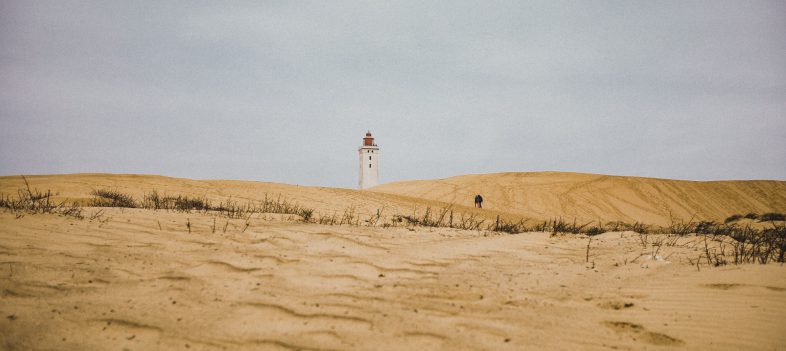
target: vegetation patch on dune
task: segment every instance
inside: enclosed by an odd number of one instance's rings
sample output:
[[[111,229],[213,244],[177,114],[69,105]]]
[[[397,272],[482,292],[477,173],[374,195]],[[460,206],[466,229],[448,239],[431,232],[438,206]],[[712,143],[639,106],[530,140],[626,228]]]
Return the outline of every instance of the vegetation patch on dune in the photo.
[[[107,189],[99,189],[92,192],[94,198],[89,204],[95,207],[111,207],[138,208],[154,210],[169,210],[188,213],[195,212],[212,212],[230,218],[245,218],[255,213],[266,213],[289,214],[301,216],[305,221],[309,221],[314,213],[313,209],[304,207],[284,199],[280,196],[273,198],[266,195],[263,201],[249,201],[244,204],[231,199],[215,204],[206,198],[183,195],[163,195],[154,190],[144,195],[141,201],[137,201],[130,195]]]
[[[72,217],[80,219],[83,218],[82,209],[75,203],[67,204],[66,201],[57,202],[53,200],[54,194],[49,190],[42,192],[37,189],[31,189],[26,178],[23,177],[25,185],[25,189],[18,189],[16,196],[0,194],[0,208],[4,209],[13,213],[19,218],[27,214],[53,214]]]
[[[384,215],[384,207],[371,214],[362,215],[354,206],[347,207],[340,216],[336,213],[321,215],[314,210],[279,196],[273,197],[267,195],[260,201],[250,200],[243,203],[232,198],[216,203],[204,197],[161,194],[155,190],[145,193],[139,201],[129,194],[110,189],[92,189],[93,198],[86,204],[95,207],[113,207],[203,213],[246,220],[246,230],[250,225],[249,219],[255,214],[273,213],[298,216],[303,222],[327,225],[344,225],[378,227],[421,226],[508,233],[515,234],[529,232],[550,232],[554,235],[562,234],[585,235],[590,237],[608,232],[632,231],[641,234],[645,243],[648,234],[669,234],[678,237],[695,234],[703,237],[704,249],[695,264],[705,260],[708,265],[717,266],[728,264],[784,262],[786,258],[786,225],[782,224],[785,215],[773,212],[760,215],[754,213],[731,215],[722,224],[711,221],[673,220],[669,226],[653,226],[638,222],[632,224],[619,221],[578,223],[574,218],[571,222],[559,216],[547,221],[530,223],[530,219],[498,216],[489,218],[481,214],[456,211],[450,206],[435,210],[428,206],[421,214],[415,208],[411,214]],[[66,206],[65,201],[58,203],[52,201],[53,192],[32,190],[25,178],[25,188],[18,190],[17,196],[0,196],[0,207],[15,213],[18,218],[26,214],[47,213],[83,218],[81,208],[76,202]],[[743,219],[752,219],[768,223],[769,227],[736,224]],[[588,243],[586,256],[588,262],[590,247]],[[654,240],[662,244],[665,240]]]
[[[751,212],[744,215],[740,214],[735,214],[730,216],[725,219],[724,223],[731,223],[736,222],[743,219],[757,220],[760,222],[782,221],[786,221],[786,214],[774,212],[770,212],[760,215],[756,213]]]

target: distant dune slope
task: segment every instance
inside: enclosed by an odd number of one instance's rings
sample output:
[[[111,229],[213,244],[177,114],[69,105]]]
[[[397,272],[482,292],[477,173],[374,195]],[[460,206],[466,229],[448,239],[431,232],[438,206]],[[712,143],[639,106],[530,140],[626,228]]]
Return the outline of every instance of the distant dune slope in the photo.
[[[380,193],[403,195],[471,206],[475,194],[480,193],[484,198],[484,208],[501,211],[538,219],[560,216],[582,220],[641,222],[662,225],[671,224],[671,218],[688,220],[695,215],[697,220],[722,220],[732,214],[754,212],[786,212],[786,181],[709,181],[703,182],[559,172],[536,172],[532,173],[501,173],[458,176],[439,180],[405,181],[385,184],[371,189]]]
[[[434,200],[414,198],[400,195],[338,188],[303,186],[265,182],[222,180],[197,180],[150,175],[112,174],[66,174],[64,175],[45,175],[25,176],[31,187],[40,191],[50,190],[57,195],[56,200],[68,199],[85,203],[92,198],[91,191],[95,189],[110,189],[131,195],[139,202],[146,193],[156,190],[159,194],[172,196],[183,195],[206,198],[214,204],[231,199],[242,204],[263,199],[267,196],[273,198],[280,198],[315,210],[319,216],[336,214],[340,218],[344,212],[350,210],[360,215],[361,220],[365,220],[379,211],[384,218],[396,214],[411,214],[416,210],[421,214],[427,207],[440,208],[450,205]],[[0,195],[16,195],[18,190],[25,187],[22,176],[1,176],[0,181]],[[477,211],[470,206],[457,205],[453,207],[457,212],[475,213],[490,219],[498,215],[497,211]]]

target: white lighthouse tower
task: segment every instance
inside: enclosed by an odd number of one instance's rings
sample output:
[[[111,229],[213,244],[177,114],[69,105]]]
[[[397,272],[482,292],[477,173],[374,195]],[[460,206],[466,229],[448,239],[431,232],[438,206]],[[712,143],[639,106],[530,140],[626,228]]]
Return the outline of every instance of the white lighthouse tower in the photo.
[[[380,152],[379,148],[375,143],[371,133],[368,131],[363,139],[363,145],[358,149],[359,157],[359,187],[361,190],[370,188],[378,185],[379,173],[379,162]]]

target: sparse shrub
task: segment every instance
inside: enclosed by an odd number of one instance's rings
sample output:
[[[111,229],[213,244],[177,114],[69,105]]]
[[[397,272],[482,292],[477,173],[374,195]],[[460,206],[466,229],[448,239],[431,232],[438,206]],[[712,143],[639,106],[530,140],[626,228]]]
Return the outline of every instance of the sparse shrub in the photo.
[[[682,236],[696,232],[697,223],[694,223],[693,220],[696,217],[692,217],[688,222],[681,221],[675,221],[672,217],[672,222],[670,226],[664,228],[668,234],[673,234],[682,235]]]
[[[454,228],[466,230],[478,230],[485,221],[486,219],[480,218],[474,214],[465,215],[462,211],[459,221]]]
[[[498,215],[495,222],[489,229],[498,232],[504,232],[512,234],[516,234],[528,231],[530,230],[526,226],[526,220],[522,219],[517,222],[511,221],[507,221]]]
[[[351,225],[355,224],[356,226],[357,222],[358,224],[359,218],[356,213],[354,206],[351,206],[346,209],[345,210],[343,215],[339,223],[339,226],[345,224]]]
[[[740,214],[735,214],[730,216],[725,219],[724,223],[729,224],[727,223],[735,222],[743,218],[744,217]]]
[[[590,226],[585,228],[584,233],[589,236],[593,236],[602,234],[606,232],[606,229],[599,221],[597,226]]]
[[[252,201],[242,204],[231,199],[214,205],[206,198],[183,196],[185,195],[171,196],[160,195],[155,189],[151,192],[144,195],[141,207],[148,209],[161,210],[171,210],[189,213],[194,211],[201,212],[212,212],[224,217],[237,219],[242,218],[246,218],[255,213],[273,213],[298,215],[302,217],[304,221],[308,222],[313,220],[314,210],[302,207],[279,196],[275,198],[270,197],[266,194],[264,199],[260,202]],[[326,222],[322,219],[320,223]]]
[[[750,212],[752,213],[747,213],[744,217],[744,218],[753,220],[757,220],[759,218],[758,214],[754,213]]]
[[[172,207],[171,204],[166,203],[171,199],[160,196],[156,190],[152,190],[154,191],[144,194],[142,202],[141,207],[147,209],[152,209],[156,210],[161,209],[167,209]]]
[[[773,257],[777,262],[782,263],[786,262],[786,225],[776,225],[772,228],[764,231],[765,239],[770,245],[774,250]]]
[[[630,226],[625,223],[621,221],[615,221],[613,222],[607,222],[605,226],[605,227],[608,231],[615,232],[630,230],[625,226]]]
[[[25,184],[25,189],[18,189],[16,198],[9,195],[0,194],[0,208],[10,211],[15,214],[16,218],[20,218],[27,214],[55,214],[79,219],[83,219],[82,209],[75,203],[68,205],[65,200],[59,203],[55,203],[52,199],[53,193],[49,190],[41,193],[38,189],[32,190],[26,178],[22,177]]]
[[[174,200],[174,210],[183,212],[200,211],[204,212],[212,209],[208,200],[203,198],[190,197],[186,196],[177,196]]]
[[[401,223],[409,225],[432,227],[446,227],[467,230],[480,230],[484,228],[488,230],[520,233],[527,230],[522,223],[507,222],[500,218],[497,222],[485,227],[483,225],[487,220],[473,213],[469,214],[461,212],[459,218],[450,207],[443,208],[436,212],[431,209],[431,207],[427,207],[425,211],[422,215],[418,215],[415,209],[411,215],[393,215],[390,222],[383,224],[383,227],[395,226]]]
[[[303,219],[303,221],[308,222],[310,222],[312,218],[314,211],[313,209],[301,209],[300,211],[300,215]]]
[[[90,206],[97,207],[116,207],[133,208],[137,207],[132,196],[120,192],[115,190],[103,189],[94,189],[91,193],[94,197],[89,203]]]
[[[722,240],[718,240],[719,244],[717,247],[710,248],[708,244],[708,238],[706,234],[703,239],[704,239],[704,256],[706,259],[708,265],[716,267],[726,265],[727,263],[725,252],[725,244]],[[701,256],[700,256],[697,263],[701,260]]]
[[[758,263],[765,264],[769,262],[778,262],[783,263],[786,255],[786,225],[781,225],[775,224],[770,228],[758,230],[748,225],[744,227],[734,226],[730,226],[722,233],[717,233],[726,235],[733,239],[732,246],[733,264],[752,263]]]
[[[622,231],[632,231],[641,234],[645,234],[649,233],[648,226],[640,222],[636,222],[632,224],[627,223],[620,221],[613,222],[608,222],[604,227],[605,231],[617,232]]]
[[[779,213],[769,212],[771,213],[768,213],[762,214],[759,220],[762,222],[769,221],[786,221],[786,215]]]
[[[532,228],[533,231],[540,232],[544,232],[551,231],[550,221],[545,221],[543,222],[538,224],[533,227]]]
[[[635,222],[631,228],[631,230],[637,233],[642,234],[648,234],[650,231],[647,225],[643,223],[639,222]]]
[[[560,217],[559,219],[555,219],[553,224],[552,229],[553,234],[564,233],[578,234],[583,232],[584,228],[588,226],[591,222],[581,225],[577,225],[575,218],[572,224],[565,221]]]
[[[710,234],[716,232],[718,228],[718,224],[713,221],[701,221],[696,224],[694,228],[693,228],[695,233],[700,234]],[[680,233],[674,233],[677,234],[682,234]]]
[[[233,201],[230,197],[226,202],[221,202],[216,206],[212,206],[208,204],[209,210],[217,212],[221,215],[228,218],[243,218],[247,213],[251,213],[256,212],[253,202],[248,203],[245,205],[240,205],[237,201]]]
[[[318,220],[317,219],[317,223],[327,225],[335,225],[336,223],[337,217],[336,213],[334,213],[330,216],[325,216],[327,215],[320,216]]]

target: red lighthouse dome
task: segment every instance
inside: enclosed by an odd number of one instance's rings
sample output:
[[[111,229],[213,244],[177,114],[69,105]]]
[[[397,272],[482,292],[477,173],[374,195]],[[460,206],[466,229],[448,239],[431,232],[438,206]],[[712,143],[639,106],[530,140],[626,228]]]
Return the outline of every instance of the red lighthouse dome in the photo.
[[[363,146],[376,146],[374,143],[374,139],[371,134],[368,130],[364,138],[363,139]]]

